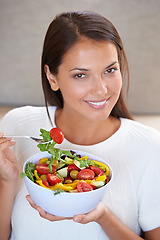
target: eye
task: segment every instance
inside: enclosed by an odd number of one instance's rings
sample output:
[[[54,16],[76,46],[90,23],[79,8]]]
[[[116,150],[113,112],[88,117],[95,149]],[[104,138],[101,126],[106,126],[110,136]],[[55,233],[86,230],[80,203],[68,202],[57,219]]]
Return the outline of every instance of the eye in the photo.
[[[106,73],[112,73],[118,69],[116,68],[110,68],[106,70]]]
[[[74,78],[81,79],[85,77],[85,74],[81,73],[77,73],[79,74],[75,74],[74,77]]]

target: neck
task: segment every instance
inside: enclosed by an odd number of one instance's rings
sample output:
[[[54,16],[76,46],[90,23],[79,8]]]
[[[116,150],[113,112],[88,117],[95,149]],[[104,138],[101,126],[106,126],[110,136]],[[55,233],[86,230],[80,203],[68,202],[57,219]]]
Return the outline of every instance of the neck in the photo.
[[[101,121],[93,121],[93,122],[88,119],[81,119],[81,122],[79,118],[79,117],[69,115],[69,116],[59,109],[56,112],[55,118],[56,126],[60,128],[63,132],[67,140],[75,144],[82,145],[91,145],[99,143],[107,139],[113,135],[118,129],[120,126],[120,120],[110,116],[106,119]],[[67,121],[65,120],[68,119]]]

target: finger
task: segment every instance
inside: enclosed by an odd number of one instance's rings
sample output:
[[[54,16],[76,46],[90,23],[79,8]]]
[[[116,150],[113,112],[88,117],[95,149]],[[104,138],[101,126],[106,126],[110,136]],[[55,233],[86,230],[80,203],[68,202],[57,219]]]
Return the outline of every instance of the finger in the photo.
[[[63,217],[61,217],[54,215],[51,214],[46,212],[46,211],[39,206],[38,205],[37,210],[42,218],[44,218],[50,221],[58,221],[66,219]],[[69,219],[68,217],[67,219]]]
[[[30,196],[31,195],[27,195],[26,198],[29,203],[31,206],[32,207],[35,209],[37,208],[37,206],[34,202]]]
[[[1,139],[4,135],[4,133],[0,131],[0,137]]]
[[[95,221],[102,215],[104,211],[104,207],[103,203],[99,203],[97,207],[88,213],[86,214],[82,214],[76,215],[73,217],[73,221],[84,224],[94,221]]]
[[[12,138],[7,138],[3,137],[1,138],[0,139],[0,143],[7,142],[5,141],[10,141],[11,139]]]
[[[29,203],[31,206],[32,207],[40,213],[40,215],[45,215],[43,213],[43,209],[42,209],[38,206],[37,206],[30,196],[31,195],[27,195],[26,198]]]
[[[13,141],[3,138],[4,139],[0,139],[0,147],[1,151],[5,150],[5,149],[14,145],[15,145],[15,143],[17,142]]]
[[[46,211],[39,206],[36,205],[30,196],[31,195],[27,195],[26,198],[27,200],[34,209],[38,211],[41,217],[46,219],[50,221],[58,221],[66,219],[73,219],[71,218],[67,218],[56,216],[46,212]]]
[[[76,223],[87,224],[88,223],[96,220],[95,212],[93,209],[90,213],[81,215],[77,215],[73,217],[73,221],[78,222]]]
[[[89,219],[87,222],[87,216],[85,215],[76,215],[73,217],[73,221],[78,223],[85,224],[89,222]]]
[[[96,216],[96,209],[93,209],[92,211],[86,214],[80,214],[76,215],[73,217],[73,221],[84,224],[88,223],[95,220]]]
[[[1,130],[0,132],[0,141],[1,139],[6,140],[4,139],[9,140],[13,139],[11,138],[13,137],[4,137],[4,134]]]

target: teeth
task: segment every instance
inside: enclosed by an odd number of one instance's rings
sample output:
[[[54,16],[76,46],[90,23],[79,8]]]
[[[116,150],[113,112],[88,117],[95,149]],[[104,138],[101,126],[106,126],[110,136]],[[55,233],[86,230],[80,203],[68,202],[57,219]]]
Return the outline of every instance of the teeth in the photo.
[[[88,101],[89,103],[95,105],[99,106],[105,104],[106,100],[102,102],[92,102]]]

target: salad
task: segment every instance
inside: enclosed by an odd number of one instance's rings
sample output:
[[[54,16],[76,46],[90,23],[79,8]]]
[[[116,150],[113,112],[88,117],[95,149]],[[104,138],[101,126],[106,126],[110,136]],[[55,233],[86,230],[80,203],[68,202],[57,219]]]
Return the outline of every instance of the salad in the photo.
[[[44,141],[45,142],[37,145],[40,149],[43,152],[47,151],[51,156],[50,158],[40,158],[38,164],[31,163],[33,162],[28,162],[25,169],[25,173],[20,174],[21,177],[27,176],[30,180],[39,185],[45,188],[55,191],[55,194],[59,193],[63,191],[68,192],[85,192],[94,190],[104,186],[110,181],[110,176],[109,178],[110,171],[109,167],[101,162],[90,159],[86,156],[82,156],[71,150],[62,150],[55,147],[56,143],[61,144],[64,138],[63,132],[58,128],[52,128],[49,132],[44,129],[40,129],[41,135]]]

